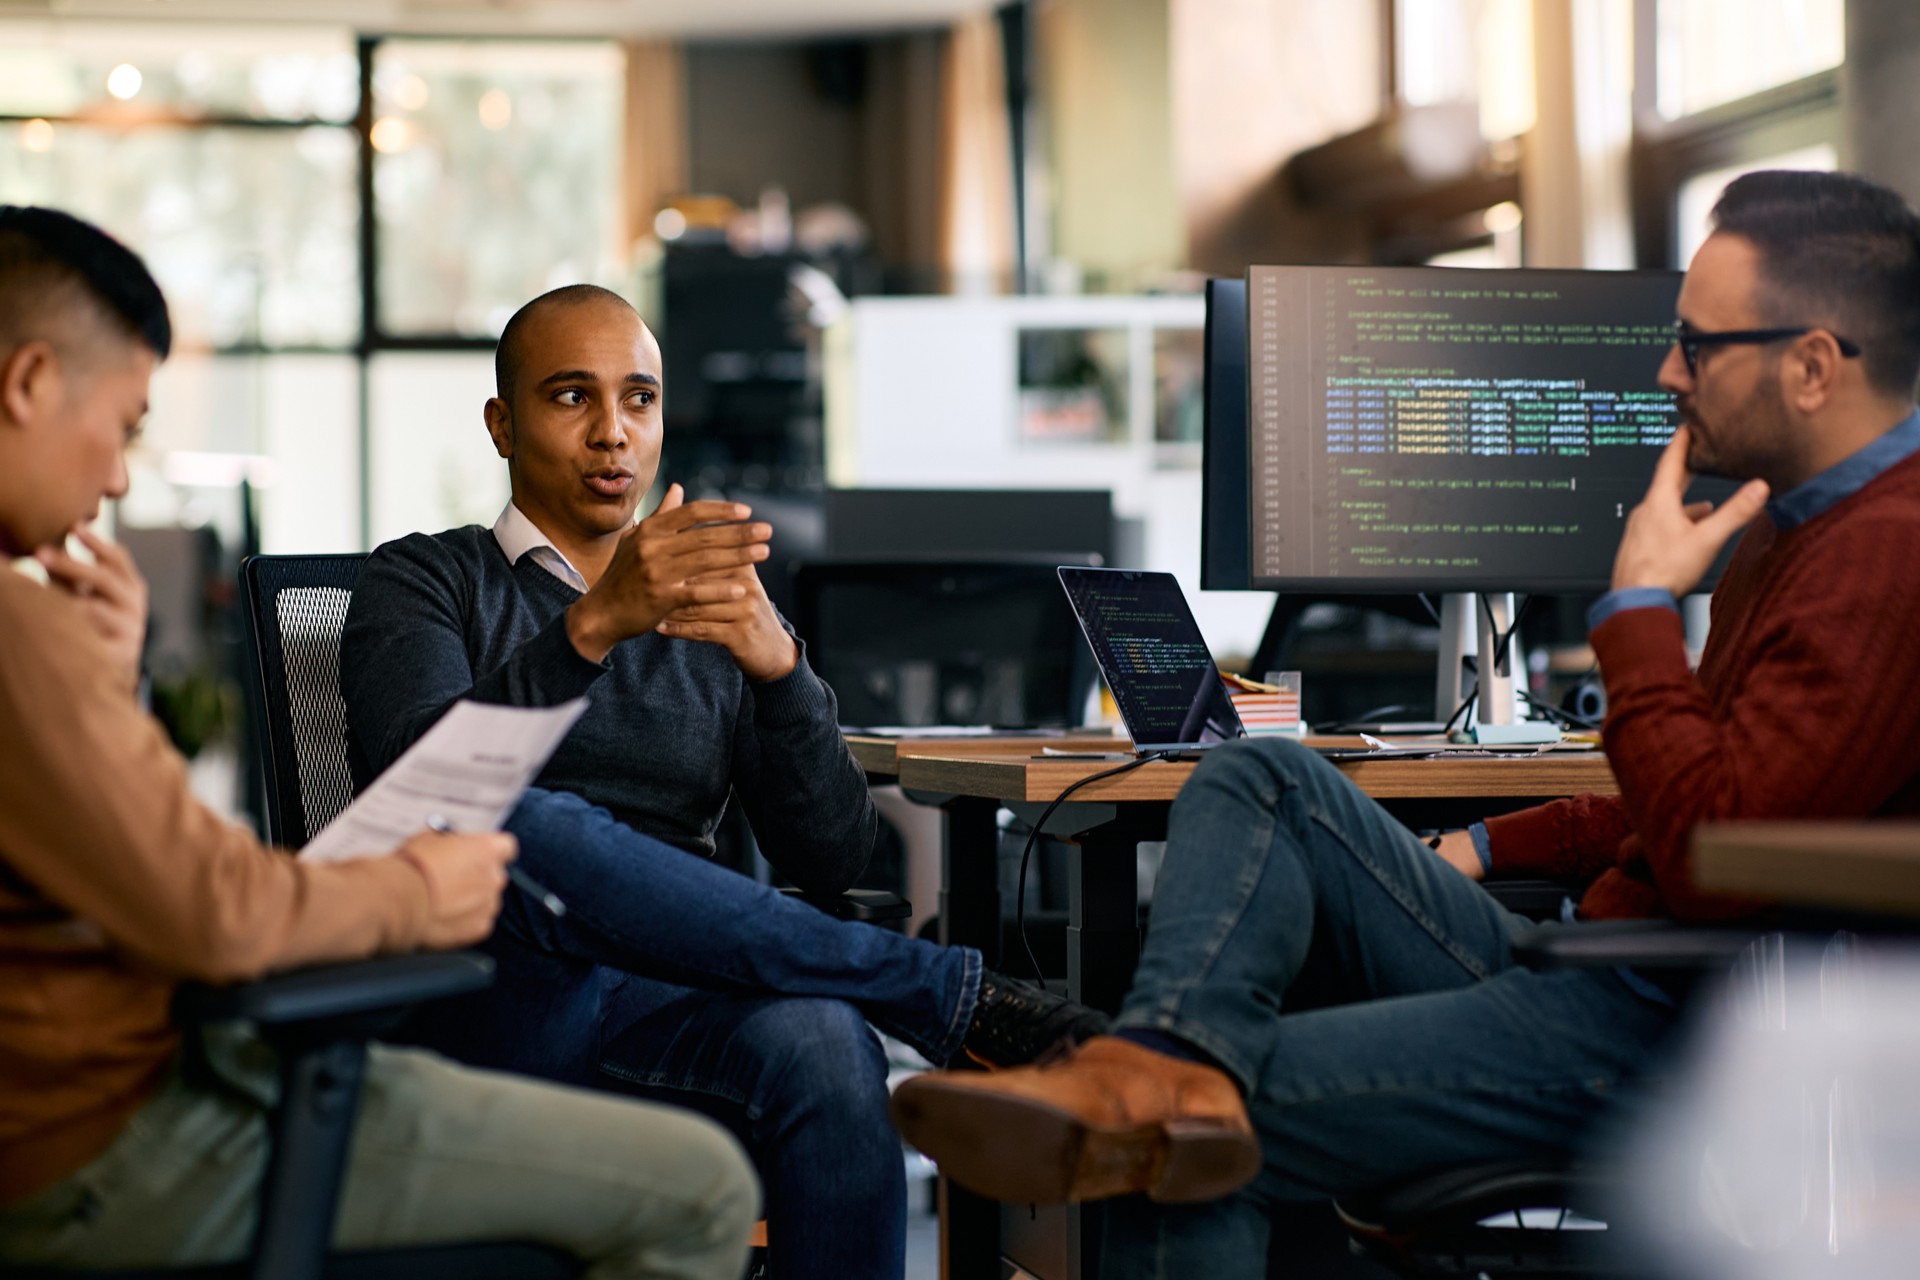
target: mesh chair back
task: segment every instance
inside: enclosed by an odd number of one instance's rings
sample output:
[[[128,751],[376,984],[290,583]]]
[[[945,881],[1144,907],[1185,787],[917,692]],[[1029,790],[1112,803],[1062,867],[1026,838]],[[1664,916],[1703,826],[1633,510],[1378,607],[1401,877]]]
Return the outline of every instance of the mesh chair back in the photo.
[[[241,568],[256,676],[253,738],[265,773],[268,838],[276,844],[296,849],[347,807],[352,797],[344,705],[340,692],[340,644],[353,587],[364,555],[251,556]]]

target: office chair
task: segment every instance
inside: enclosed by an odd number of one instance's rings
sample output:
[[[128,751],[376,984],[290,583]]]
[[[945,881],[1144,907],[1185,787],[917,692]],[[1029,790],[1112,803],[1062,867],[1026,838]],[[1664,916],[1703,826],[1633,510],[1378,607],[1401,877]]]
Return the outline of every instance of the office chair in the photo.
[[[441,1277],[539,1280],[577,1275],[579,1268],[567,1256],[540,1246],[516,1243],[373,1250],[328,1255],[328,1250],[363,1080],[368,1041],[393,1028],[421,1003],[478,991],[492,983],[493,962],[475,952],[417,954],[311,968],[228,987],[184,983],[174,999],[174,1021],[184,1032],[235,1021],[247,1021],[277,1053],[281,1100],[269,1118],[270,1157],[261,1188],[253,1242],[247,1260],[216,1266],[80,1271],[11,1271],[17,1278],[94,1276],[102,1280],[319,1280],[392,1280]]]
[[[316,967],[224,988],[184,983],[174,1000],[174,1021],[185,1031],[238,1020],[250,1023],[278,1055],[282,1099],[269,1118],[270,1155],[259,1193],[254,1238],[246,1259],[226,1264],[103,1270],[6,1268],[11,1280],[557,1280],[578,1275],[579,1266],[564,1255],[542,1246],[515,1242],[399,1248],[328,1253],[363,1078],[368,1041],[398,1023],[418,1004],[482,989],[492,982],[492,960],[471,952],[440,952]]]
[[[578,1275],[579,1267],[562,1253],[533,1244],[497,1243],[328,1253],[362,1086],[369,1040],[393,1028],[421,1003],[482,990],[493,981],[493,961],[474,952],[407,955],[312,968],[227,987],[183,983],[173,1003],[174,1020],[189,1036],[198,1029],[235,1021],[250,1023],[277,1054],[281,1097],[269,1118],[269,1161],[260,1189],[253,1242],[246,1260],[214,1266],[100,1270],[11,1270],[19,1280],[244,1280],[454,1280],[541,1280]],[[273,777],[276,844],[291,830],[300,844],[309,830],[344,805],[350,790],[342,768],[336,776],[319,757],[286,753]],[[310,640],[308,620],[327,618],[331,586],[319,586],[312,597],[290,597],[286,603],[300,613],[289,642],[291,662],[316,673],[326,662]],[[290,714],[254,719],[255,727],[284,742],[328,719],[324,701],[307,700]],[[316,807],[290,825],[284,802],[290,794],[299,805],[301,764],[312,767]],[[274,628],[275,670],[283,659],[280,627]]]
[[[339,692],[339,646],[355,581],[365,556],[348,554],[249,557],[242,566],[242,595],[252,641],[250,651],[256,676],[249,684],[249,709],[266,784],[266,823],[270,840],[284,847],[299,848],[352,801],[352,781],[347,752],[345,708]],[[840,895],[812,895],[791,888],[787,892],[838,918],[878,923],[910,917],[912,905],[898,895],[876,890],[850,890]]]
[[[266,782],[266,824],[273,843],[297,849],[347,806],[353,797],[347,750],[345,707],[339,691],[340,645],[353,590],[364,556],[357,554],[248,557],[241,567],[242,595],[251,641],[250,718]],[[909,917],[912,905],[901,896],[877,890],[850,890],[838,897],[813,895],[790,889],[783,891],[839,918],[877,923]],[[564,1272],[542,1271],[522,1263],[531,1280]],[[763,1223],[755,1229],[755,1248],[765,1248]],[[751,1276],[764,1275],[765,1259],[756,1258]],[[492,1275],[475,1271],[476,1280]]]
[[[1613,1171],[1570,1160],[1497,1162],[1438,1171],[1360,1195],[1341,1197],[1334,1207],[1347,1228],[1353,1250],[1412,1280],[1442,1277],[1475,1277],[1481,1280],[1525,1280],[1578,1277],[1605,1280],[1643,1274],[1597,1227],[1622,1199]],[[1533,927],[1515,940],[1515,956],[1530,968],[1621,967],[1674,974],[1714,975],[1731,967],[1763,933],[1744,927],[1685,927],[1654,919]],[[1503,1219],[1515,1225],[1485,1225]]]

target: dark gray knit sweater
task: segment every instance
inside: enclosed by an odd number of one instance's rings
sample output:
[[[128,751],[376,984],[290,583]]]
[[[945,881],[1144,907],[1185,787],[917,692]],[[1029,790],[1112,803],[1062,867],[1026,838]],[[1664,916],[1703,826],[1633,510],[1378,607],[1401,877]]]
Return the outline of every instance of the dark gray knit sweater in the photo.
[[[535,782],[540,787],[571,792],[607,809],[630,827],[705,855],[731,789],[737,794],[765,855],[791,882],[813,892],[835,893],[854,883],[870,856],[877,820],[863,774],[838,733],[835,697],[801,657],[792,674],[768,683],[749,682],[721,646],[646,634],[617,644],[603,664],[583,659],[566,636],[564,610],[581,596],[527,556],[511,566],[490,529],[472,525],[433,536],[415,534],[381,546],[367,559],[354,590],[343,642],[342,679],[355,784],[361,787],[415,741],[458,698],[519,706],[550,706],[584,694],[591,704]]]

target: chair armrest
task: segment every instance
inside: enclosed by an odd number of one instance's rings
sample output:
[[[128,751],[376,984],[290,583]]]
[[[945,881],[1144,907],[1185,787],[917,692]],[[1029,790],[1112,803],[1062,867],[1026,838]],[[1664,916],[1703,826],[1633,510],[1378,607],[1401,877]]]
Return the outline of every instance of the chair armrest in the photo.
[[[248,1020],[265,1027],[288,1026],[403,1008],[425,1002],[481,990],[492,984],[494,969],[493,959],[477,952],[427,952],[307,968],[236,985],[181,984],[172,1007],[176,1025],[193,1026],[232,1020]]]
[[[1880,916],[1920,914],[1920,824],[1911,820],[1734,822],[1702,825],[1693,833],[1691,869],[1697,887],[1710,892],[1818,908],[1839,908]]]
[[[1623,920],[1535,926],[1518,933],[1513,944],[1514,957],[1531,969],[1556,969],[1625,966],[1641,969],[1689,972],[1717,971],[1731,966],[1748,945],[1767,932],[1749,927],[1684,926],[1661,920]]]
[[[884,890],[850,889],[838,895],[812,895],[796,888],[787,888],[780,891],[839,919],[872,923],[908,919],[912,913],[911,903],[899,895]]]
[[[1489,878],[1481,881],[1483,891],[1508,910],[1536,921],[1559,920],[1562,905],[1571,895],[1567,886],[1557,881],[1534,878],[1499,879]]]

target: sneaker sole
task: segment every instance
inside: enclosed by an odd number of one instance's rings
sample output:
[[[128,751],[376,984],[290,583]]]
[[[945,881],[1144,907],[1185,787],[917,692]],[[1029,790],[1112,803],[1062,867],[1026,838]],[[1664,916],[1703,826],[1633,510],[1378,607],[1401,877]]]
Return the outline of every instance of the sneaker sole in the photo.
[[[1043,1102],[922,1078],[905,1082],[894,1094],[890,1108],[897,1128],[914,1147],[934,1160],[948,1177],[979,1194],[1014,1203],[1060,1204],[1143,1192],[1156,1202],[1181,1203],[1217,1199],[1249,1183],[1261,1169],[1260,1147],[1252,1134],[1203,1120],[1164,1121],[1126,1127],[1091,1126],[1065,1110]]]

